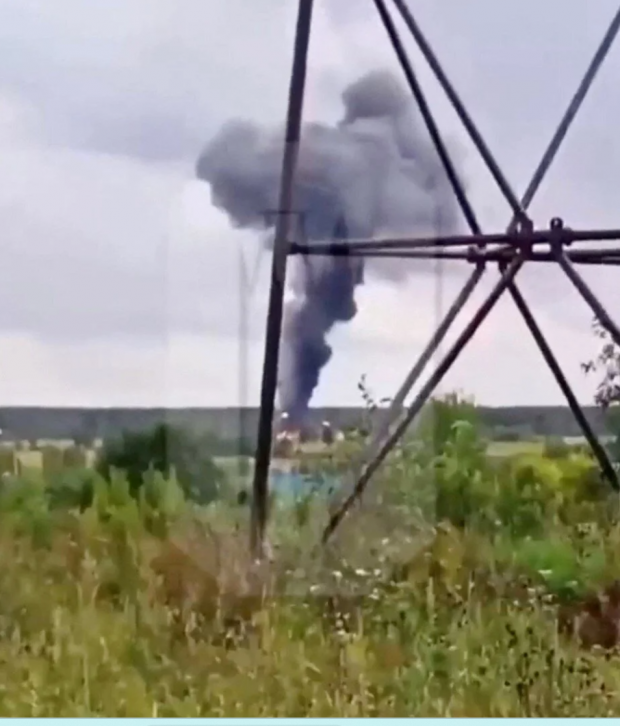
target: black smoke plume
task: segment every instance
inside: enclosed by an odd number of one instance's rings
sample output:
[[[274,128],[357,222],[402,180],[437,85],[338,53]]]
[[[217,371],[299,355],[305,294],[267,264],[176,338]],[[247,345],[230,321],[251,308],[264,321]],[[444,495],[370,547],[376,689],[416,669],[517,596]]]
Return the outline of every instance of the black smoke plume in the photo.
[[[389,72],[374,70],[349,86],[343,93],[344,116],[339,124],[307,123],[302,130],[295,189],[295,206],[302,214],[302,229],[307,240],[326,241],[331,239],[364,238],[384,234],[420,236],[455,232],[458,220],[456,202],[434,147],[407,93]],[[327,336],[335,323],[350,321],[356,314],[354,291],[364,278],[362,258],[314,257],[293,259],[290,296],[286,304],[280,365],[279,402],[294,425],[301,425],[321,371],[332,355]],[[223,127],[203,152],[197,164],[197,176],[210,184],[213,203],[226,212],[235,226],[260,229],[274,224],[268,213],[277,208],[283,148],[283,130],[263,129],[250,121],[234,120]],[[389,279],[400,279],[414,269],[398,260],[367,261],[368,271]]]

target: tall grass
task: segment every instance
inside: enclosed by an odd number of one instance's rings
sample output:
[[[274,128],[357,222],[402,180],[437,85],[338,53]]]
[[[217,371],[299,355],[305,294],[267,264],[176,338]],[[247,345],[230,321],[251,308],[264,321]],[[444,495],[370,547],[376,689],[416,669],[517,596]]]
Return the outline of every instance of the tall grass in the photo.
[[[118,472],[107,480],[76,468],[53,477],[31,471],[3,478],[0,501],[0,716],[386,716],[603,716],[620,714],[620,669],[608,644],[558,634],[558,614],[565,605],[608,587],[619,576],[620,534],[616,500],[609,496],[588,456],[567,451],[553,457],[528,451],[509,458],[489,457],[475,423],[450,406],[434,414],[445,418],[397,451],[327,550],[316,547],[326,516],[325,497],[308,496],[290,504],[272,502],[273,561],[258,565],[247,557],[247,510],[222,500],[203,507],[188,501],[173,476],[148,473],[137,493]],[[330,470],[342,470],[352,454],[349,444],[330,458]],[[87,487],[89,497],[73,497]]]

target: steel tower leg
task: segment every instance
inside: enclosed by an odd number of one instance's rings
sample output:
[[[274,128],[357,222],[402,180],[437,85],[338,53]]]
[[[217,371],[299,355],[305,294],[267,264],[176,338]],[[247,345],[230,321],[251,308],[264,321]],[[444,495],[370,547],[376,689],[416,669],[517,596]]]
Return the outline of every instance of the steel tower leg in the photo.
[[[268,510],[268,490],[278,369],[287,261],[290,243],[291,223],[293,212],[293,189],[300,142],[308,53],[312,20],[313,0],[299,0],[292,70],[289,89],[285,144],[283,157],[278,216],[276,222],[265,343],[253,487],[251,530],[251,545],[254,557],[262,558]]]

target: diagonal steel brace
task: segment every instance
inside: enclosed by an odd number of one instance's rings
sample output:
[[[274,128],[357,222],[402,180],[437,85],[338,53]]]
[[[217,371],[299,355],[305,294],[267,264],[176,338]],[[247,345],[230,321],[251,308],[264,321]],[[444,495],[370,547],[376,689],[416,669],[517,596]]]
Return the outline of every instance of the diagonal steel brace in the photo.
[[[572,412],[595,456],[604,475],[610,484],[616,491],[620,490],[620,484],[617,474],[605,449],[594,432],[563,371],[535,318],[514,280],[508,287],[508,291],[525,322],[541,353],[565,397]]]
[[[536,168],[520,202],[520,209],[527,211],[554,160],[574,120],[590,89],[616,35],[620,26],[620,9],[613,19]],[[354,470],[358,472],[362,465],[376,454],[381,443],[401,410],[407,396],[419,378],[430,359],[448,333],[460,310],[466,303],[481,277],[478,267],[467,282],[420,357],[406,378],[372,433],[370,443]],[[481,230],[458,176],[452,164],[444,143],[400,38],[383,0],[374,0],[378,11],[427,126],[472,233],[480,234]],[[482,140],[480,133],[471,119],[425,39],[421,35],[418,27],[407,8],[395,0],[400,12],[409,18],[409,27],[417,33],[416,40],[426,46],[427,52],[432,54],[432,66],[452,99],[467,117],[469,129],[473,129],[474,138]],[[514,231],[520,219],[516,214],[508,225],[507,233]],[[501,176],[501,183],[510,189],[508,182]],[[490,151],[484,146],[484,155],[490,156]],[[491,166],[496,165],[491,155]]]
[[[506,290],[523,265],[525,254],[521,252],[516,255],[462,332],[433,372],[394,429],[382,444],[377,454],[364,468],[353,490],[338,509],[331,515],[322,537],[322,544],[326,543],[344,518],[349,510],[362,494],[371,478],[406,431],[410,424],[420,412],[457,359]]]

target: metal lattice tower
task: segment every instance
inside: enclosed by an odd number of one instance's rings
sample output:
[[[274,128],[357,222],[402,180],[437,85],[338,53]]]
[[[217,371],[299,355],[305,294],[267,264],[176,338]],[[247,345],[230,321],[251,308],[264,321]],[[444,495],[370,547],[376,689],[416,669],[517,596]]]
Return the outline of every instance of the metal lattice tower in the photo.
[[[620,329],[578,271],[579,265],[620,265],[620,229],[575,230],[565,227],[560,216],[553,218],[547,229],[536,229],[527,212],[620,29],[620,7],[614,16],[521,199],[517,197],[447,75],[405,0],[372,0],[430,136],[469,229],[469,234],[423,238],[383,238],[306,244],[294,238],[296,228],[293,191],[301,127],[314,0],[299,0],[286,126],[286,134],[272,264],[252,502],[252,547],[257,556],[261,556],[267,520],[268,486],[287,261],[288,255],[323,255],[460,260],[473,266],[473,272],[440,322],[427,345],[386,410],[354,472],[354,488],[331,517],[322,536],[325,543],[363,492],[371,478],[414,420],[501,297],[509,293],[569,405],[605,476],[614,489],[620,490],[619,478],[606,452],[594,432],[534,316],[517,285],[516,277],[525,264],[550,263],[559,266],[616,345],[620,345]],[[511,209],[513,218],[504,233],[484,233],[478,221],[393,20],[393,13],[399,14]],[[403,410],[405,399],[437,350],[490,264],[497,265],[500,277],[408,407]],[[595,241],[617,243],[604,248],[591,246]]]

